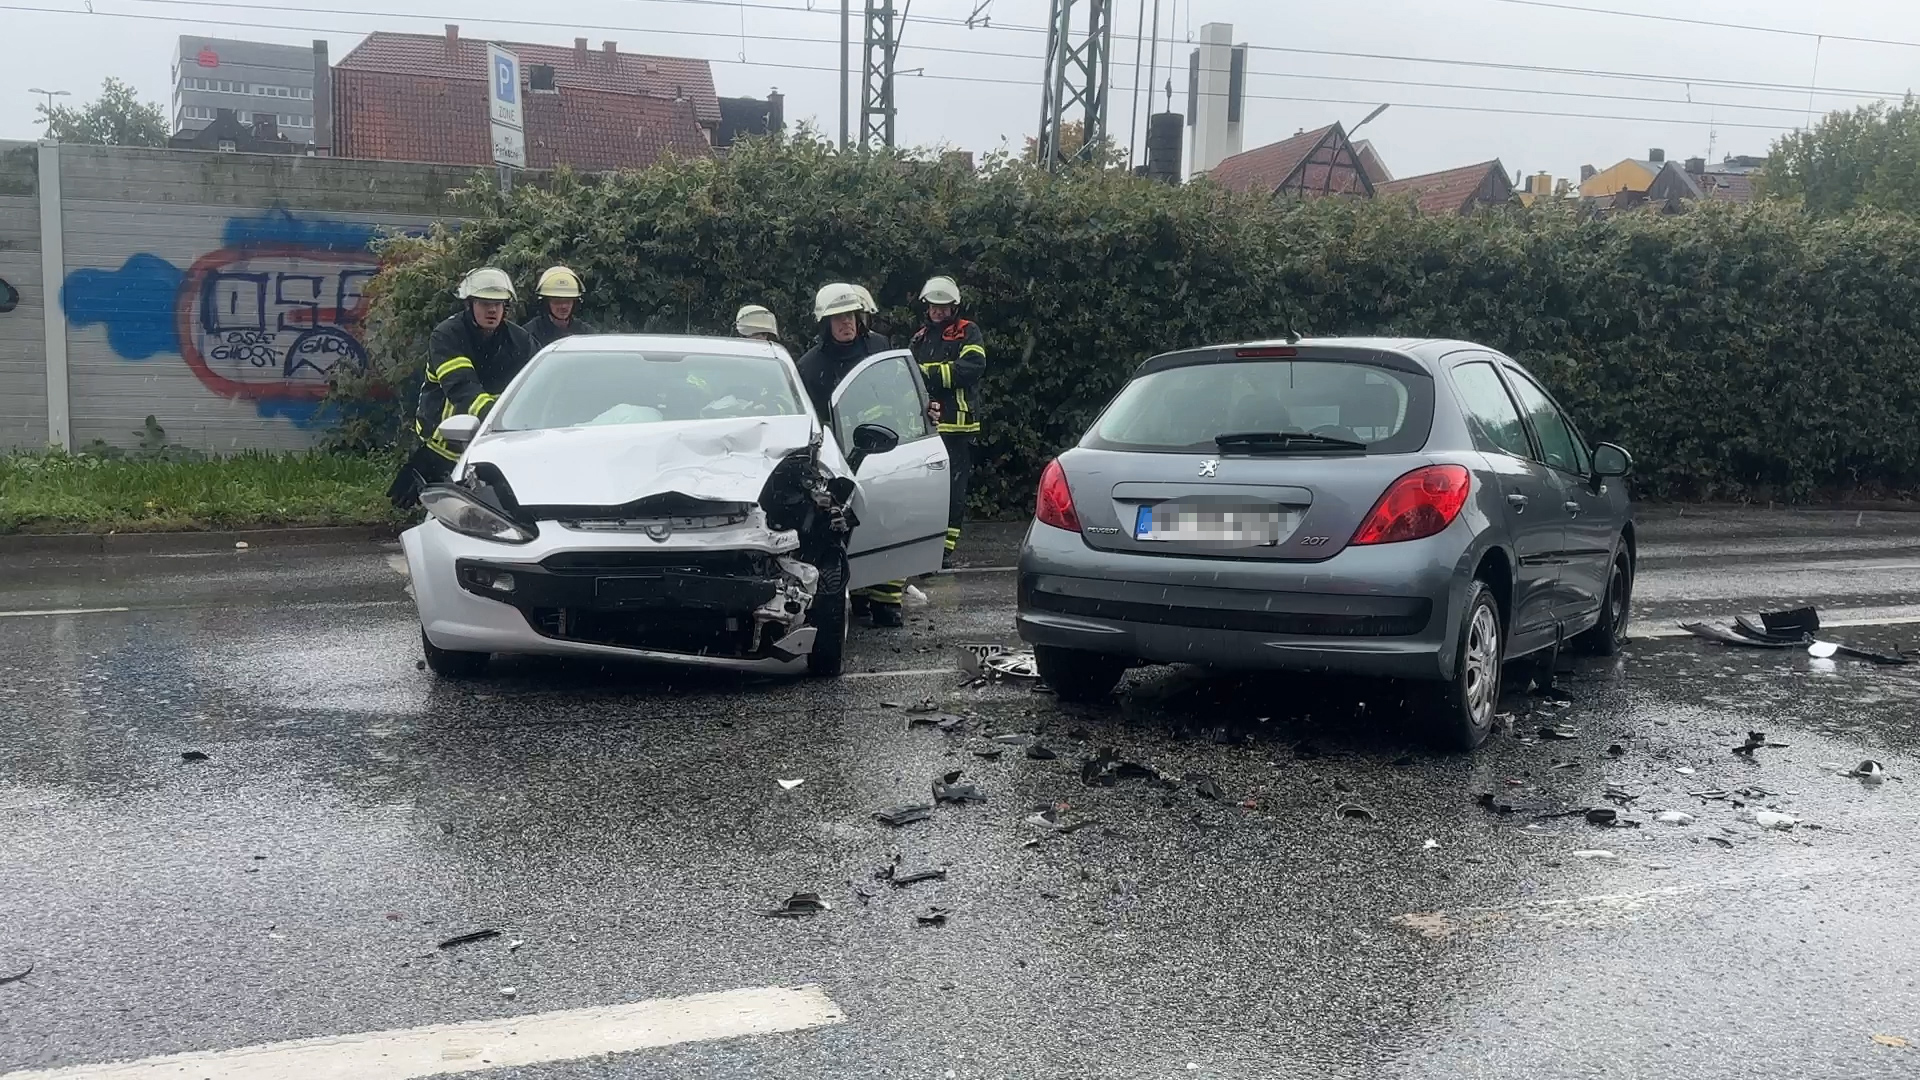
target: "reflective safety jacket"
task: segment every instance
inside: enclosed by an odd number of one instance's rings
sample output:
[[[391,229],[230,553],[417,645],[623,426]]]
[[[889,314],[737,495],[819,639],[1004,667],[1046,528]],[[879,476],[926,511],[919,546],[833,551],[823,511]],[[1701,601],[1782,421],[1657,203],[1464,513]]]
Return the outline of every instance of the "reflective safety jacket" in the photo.
[[[530,337],[533,351],[537,352],[552,342],[571,336],[593,334],[598,332],[595,328],[576,316],[563,326],[555,322],[545,309],[524,322],[524,328]]]
[[[505,319],[497,330],[486,335],[474,321],[469,309],[441,321],[431,334],[424,379],[416,412],[415,431],[430,450],[451,461],[461,455],[442,440],[435,430],[443,420],[462,413],[485,417],[499,394],[532,356],[534,350],[528,333],[519,326]]]
[[[924,323],[911,340],[911,348],[933,399],[941,404],[941,420],[937,429],[943,434],[976,433],[981,429],[970,400],[986,370],[987,356],[983,335],[977,324],[958,317],[943,324]]]

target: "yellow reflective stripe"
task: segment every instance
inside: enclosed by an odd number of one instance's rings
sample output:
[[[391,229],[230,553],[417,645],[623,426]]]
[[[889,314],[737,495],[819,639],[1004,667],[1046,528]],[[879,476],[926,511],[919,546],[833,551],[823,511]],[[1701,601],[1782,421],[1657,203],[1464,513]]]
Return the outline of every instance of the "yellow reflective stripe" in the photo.
[[[940,434],[959,433],[971,434],[980,432],[982,426],[977,422],[970,422],[966,423],[945,423],[939,424],[937,429]]]
[[[454,408],[451,400],[443,400],[443,407],[440,420],[444,421],[454,415]]]
[[[428,378],[429,382],[438,382],[453,372],[464,369],[471,370],[474,366],[469,358],[462,356],[449,359],[436,368],[429,369]]]
[[[497,400],[496,396],[488,393],[481,393],[475,397],[468,410],[471,415],[479,416]]]
[[[964,389],[955,389],[955,396],[958,414],[963,417],[968,415],[971,410]]]
[[[970,354],[977,354],[984,360],[986,356],[986,351],[983,346],[976,344],[970,344],[963,347],[960,351],[959,358],[964,359]]]
[[[953,366],[951,362],[942,362],[939,366],[943,388],[953,388]]]
[[[457,461],[460,455],[458,451],[451,449],[437,434],[425,444],[432,451],[450,461]]]

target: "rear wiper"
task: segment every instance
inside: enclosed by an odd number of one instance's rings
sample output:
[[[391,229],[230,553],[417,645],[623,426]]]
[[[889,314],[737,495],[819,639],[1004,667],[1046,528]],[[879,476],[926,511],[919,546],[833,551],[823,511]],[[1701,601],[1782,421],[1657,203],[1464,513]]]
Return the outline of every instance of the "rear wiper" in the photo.
[[[1252,451],[1300,449],[1367,450],[1369,444],[1337,437],[1301,432],[1247,432],[1222,434],[1215,437],[1214,442],[1221,450],[1239,449]]]

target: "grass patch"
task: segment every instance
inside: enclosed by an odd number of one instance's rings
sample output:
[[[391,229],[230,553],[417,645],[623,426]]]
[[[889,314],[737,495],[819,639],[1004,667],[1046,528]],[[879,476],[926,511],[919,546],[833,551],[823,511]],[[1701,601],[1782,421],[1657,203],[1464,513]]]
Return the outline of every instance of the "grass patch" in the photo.
[[[0,533],[183,531],[270,527],[376,525],[400,520],[384,495],[398,462],[385,456],[355,456],[308,453],[255,453],[216,458],[176,460],[154,455],[119,457],[59,453],[0,456]]]

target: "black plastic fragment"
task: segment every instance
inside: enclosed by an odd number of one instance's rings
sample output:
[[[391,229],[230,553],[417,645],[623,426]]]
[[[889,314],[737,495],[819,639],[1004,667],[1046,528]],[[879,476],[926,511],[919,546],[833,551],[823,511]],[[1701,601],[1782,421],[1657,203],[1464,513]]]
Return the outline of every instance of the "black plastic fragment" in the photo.
[[[34,966],[30,963],[27,968],[14,974],[4,976],[0,976],[0,985],[16,982],[24,978],[34,970]]]
[[[1027,747],[1024,755],[1031,760],[1055,760],[1058,754],[1043,744],[1035,743]]]
[[[483,940],[487,940],[501,936],[502,931],[495,928],[488,928],[456,936],[439,942],[437,947],[443,950]]]
[[[950,909],[937,908],[930,908],[928,912],[915,917],[917,924],[923,926],[944,926],[950,914]]]
[[[829,905],[815,892],[795,892],[777,908],[761,912],[764,917],[793,919],[816,914],[829,909]]]
[[[924,881],[943,880],[947,879],[947,870],[943,868],[931,868],[904,874],[893,874],[889,879],[894,888],[904,888]]]
[[[996,746],[979,748],[972,750],[973,755],[984,760],[998,760],[1004,753],[1005,747]]]
[[[1515,806],[1509,802],[1497,799],[1494,793],[1487,792],[1479,795],[1476,800],[1477,805],[1494,813],[1502,815],[1508,815],[1515,812]]]
[[[932,783],[932,795],[936,802],[965,803],[983,803],[987,801],[986,795],[974,784],[962,784],[963,770],[951,770]]]
[[[1785,649],[1794,647],[1794,642],[1768,640],[1750,637],[1736,633],[1727,629],[1702,622],[1681,622],[1681,628],[1696,636],[1724,644],[1758,648]]]
[[[1585,810],[1585,818],[1588,823],[1603,826],[1612,826],[1618,822],[1618,813],[1615,809],[1608,807],[1596,807]]]
[[[954,714],[930,714],[915,716],[908,724],[909,729],[925,726],[933,727],[943,732],[951,732],[957,729],[965,722],[965,718]]]
[[[1363,806],[1356,804],[1344,804],[1337,808],[1338,815],[1343,818],[1367,821],[1371,822],[1376,820],[1375,812]]]
[[[1224,801],[1225,796],[1217,781],[1210,776],[1203,774],[1188,778],[1194,781],[1196,794],[1203,798],[1215,801]]]
[[[181,752],[181,760],[185,763],[192,763],[205,762],[210,760],[210,756],[203,752],[195,750]]]
[[[1779,612],[1763,613],[1760,617],[1763,628],[1767,633],[1779,636],[1803,636],[1812,634],[1821,628],[1821,622],[1816,608],[1809,606]]]
[[[1573,740],[1578,738],[1578,730],[1570,725],[1546,725],[1539,728],[1539,736],[1544,739]]]
[[[908,824],[929,819],[933,815],[934,807],[928,804],[909,804],[874,813],[875,819],[890,827],[898,828]]]

